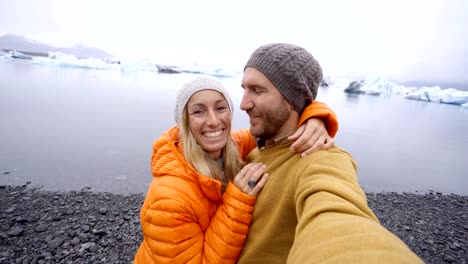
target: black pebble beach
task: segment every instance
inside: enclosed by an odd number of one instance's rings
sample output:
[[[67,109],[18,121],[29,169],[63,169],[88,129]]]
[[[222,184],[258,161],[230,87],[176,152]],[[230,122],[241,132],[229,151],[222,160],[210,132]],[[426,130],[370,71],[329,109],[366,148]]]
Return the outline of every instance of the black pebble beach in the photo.
[[[26,186],[0,186],[0,263],[132,263],[134,255],[142,239],[139,218],[139,213],[145,194],[132,194],[128,195],[91,192],[88,188],[78,191],[56,192],[44,191]],[[388,192],[390,193],[368,193],[368,202],[383,225],[399,237],[418,255],[427,263],[468,263],[468,196],[430,192],[422,194]]]

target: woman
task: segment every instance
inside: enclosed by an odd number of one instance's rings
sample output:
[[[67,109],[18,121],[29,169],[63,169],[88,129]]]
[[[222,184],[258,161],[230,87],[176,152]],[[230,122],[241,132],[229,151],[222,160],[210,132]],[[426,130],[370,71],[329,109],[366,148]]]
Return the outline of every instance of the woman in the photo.
[[[141,222],[144,239],[135,257],[134,263],[235,263],[239,255],[248,232],[256,196],[268,179],[264,164],[248,164],[244,166],[242,161],[255,146],[255,142],[247,129],[230,133],[233,108],[231,100],[223,86],[218,80],[207,76],[201,76],[186,83],[178,93],[175,114],[175,118],[178,126],[171,128],[155,141],[151,163],[152,172],[154,176],[141,211]],[[315,111],[312,106],[312,111],[307,111],[309,116],[323,116],[328,108]],[[336,132],[337,124],[335,117],[327,119],[329,125]],[[310,135],[315,141],[323,136]],[[325,147],[329,147],[334,143],[328,142]]]

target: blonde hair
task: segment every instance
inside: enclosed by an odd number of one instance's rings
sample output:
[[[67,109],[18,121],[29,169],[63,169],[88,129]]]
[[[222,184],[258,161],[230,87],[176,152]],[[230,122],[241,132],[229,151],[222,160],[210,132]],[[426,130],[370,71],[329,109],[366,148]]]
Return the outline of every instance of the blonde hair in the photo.
[[[225,146],[222,151],[223,167],[217,161],[210,157],[206,151],[198,144],[190,129],[190,123],[188,115],[187,108],[185,107],[182,114],[182,122],[180,128],[180,139],[182,143],[183,154],[188,162],[200,173],[221,182],[222,186],[221,190],[223,193],[228,183],[234,178],[241,168],[243,164],[237,146],[230,136],[229,136]]]

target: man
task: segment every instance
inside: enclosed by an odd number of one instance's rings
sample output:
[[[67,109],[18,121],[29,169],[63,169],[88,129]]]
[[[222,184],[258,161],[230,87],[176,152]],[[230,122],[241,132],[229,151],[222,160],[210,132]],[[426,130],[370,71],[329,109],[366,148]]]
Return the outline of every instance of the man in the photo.
[[[286,138],[294,132],[302,111],[307,105],[316,98],[318,87],[322,79],[322,71],[320,65],[309,52],[302,48],[291,44],[278,43],[261,46],[253,53],[246,65],[242,82],[244,93],[241,103],[241,109],[247,112],[250,118],[250,131],[258,140],[256,149],[251,152],[247,158],[247,162],[261,162],[267,165],[268,181],[257,198],[249,233],[238,263],[399,263],[418,263],[422,262],[401,240],[383,227],[367,204],[365,193],[358,184],[356,172],[356,164],[350,154],[338,147],[319,151],[304,157],[289,151],[290,143]]]

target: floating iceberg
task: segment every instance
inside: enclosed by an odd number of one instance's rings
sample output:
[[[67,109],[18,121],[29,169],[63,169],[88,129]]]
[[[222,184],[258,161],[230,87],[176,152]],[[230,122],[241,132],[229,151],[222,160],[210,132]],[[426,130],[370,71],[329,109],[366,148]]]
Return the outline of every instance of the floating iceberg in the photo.
[[[1,54],[0,55],[0,61],[3,60],[3,61],[7,61],[12,59],[11,54],[7,54],[3,53]]]
[[[14,51],[10,51],[7,53],[2,52],[1,51],[0,56],[1,54],[0,59],[6,60],[13,59],[24,59],[31,60],[32,58],[32,56],[23,54],[23,53],[16,51],[12,50]]]
[[[99,59],[91,58],[81,59],[74,56],[65,54],[58,52],[49,52],[47,57],[33,57],[33,63],[51,66],[68,67],[73,67],[94,69],[117,70],[124,72],[129,72],[146,71],[162,73],[181,73],[204,74],[220,77],[235,77],[240,76],[238,72],[227,70],[221,67],[207,66],[201,66],[196,63],[189,65],[160,65],[147,60],[131,60],[109,59]]]
[[[11,51],[10,54],[11,52],[11,57],[17,59],[32,59],[32,56],[23,54],[23,53],[16,51]]]
[[[344,92],[354,94],[366,94],[370,95],[393,94],[402,95],[404,98],[429,102],[452,104],[459,105],[465,108],[468,108],[468,92],[462,91],[452,88],[442,89],[438,86],[430,87],[408,87],[391,82],[388,81],[381,77],[371,77],[367,79],[358,81],[344,78],[342,81],[336,81],[332,87],[343,89]]]
[[[443,103],[452,104],[463,105],[468,103],[468,92],[460,91],[453,88],[445,89],[441,89],[438,85],[433,87],[424,87],[420,89],[403,96],[408,99],[425,101],[430,102]]]
[[[201,66],[196,63],[192,63],[194,64],[188,65],[167,66],[157,65],[161,73],[183,73],[200,74],[204,74],[211,75],[217,77],[238,77],[239,73],[235,71],[230,71],[222,67],[206,65]]]
[[[107,69],[116,68],[117,64],[110,64],[100,59],[90,58],[84,59],[80,59],[72,55],[64,54],[60,52],[49,52],[47,57],[34,57],[33,62],[37,64],[43,64],[52,66],[67,67],[89,68],[92,69]]]
[[[158,70],[157,65],[149,61],[145,60],[125,60],[120,62],[120,70],[123,72],[132,72],[143,71],[158,72]]]

